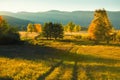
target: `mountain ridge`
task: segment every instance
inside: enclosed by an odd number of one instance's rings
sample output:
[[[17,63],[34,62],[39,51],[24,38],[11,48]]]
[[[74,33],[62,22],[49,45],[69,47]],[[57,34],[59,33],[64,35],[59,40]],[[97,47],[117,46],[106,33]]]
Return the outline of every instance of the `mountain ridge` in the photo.
[[[17,27],[20,29],[22,28],[20,27],[25,27],[29,24],[27,23],[34,23],[34,22],[27,20],[17,18],[9,16],[3,15],[1,15],[3,18],[4,19],[12,26]]]
[[[0,15],[3,14],[1,15],[5,15],[17,18],[31,21],[36,23],[40,23],[43,24],[45,22],[50,22],[48,21],[57,22],[64,24],[64,25],[71,21],[73,21],[75,23],[80,25],[84,27],[88,27],[93,18],[94,14],[94,11],[74,11],[70,12],[66,11],[52,10],[48,11],[42,12],[19,12],[15,13],[9,12],[1,12],[0,10]],[[119,22],[120,24],[119,20],[120,22],[119,14],[120,16],[120,11],[107,11],[108,15],[109,18],[113,25],[116,29],[120,29],[119,25],[120,26]]]

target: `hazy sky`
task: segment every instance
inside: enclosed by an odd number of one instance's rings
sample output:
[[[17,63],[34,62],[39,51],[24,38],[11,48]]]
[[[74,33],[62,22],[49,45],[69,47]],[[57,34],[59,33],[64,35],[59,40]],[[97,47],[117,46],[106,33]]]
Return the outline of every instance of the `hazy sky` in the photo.
[[[91,10],[89,11],[93,10],[92,11],[96,9],[97,9],[101,8],[99,9],[105,8],[106,10],[113,11],[120,11],[120,0],[0,0],[0,11],[8,11],[17,12],[21,11],[36,12],[42,11],[55,10],[68,11],[83,10]]]

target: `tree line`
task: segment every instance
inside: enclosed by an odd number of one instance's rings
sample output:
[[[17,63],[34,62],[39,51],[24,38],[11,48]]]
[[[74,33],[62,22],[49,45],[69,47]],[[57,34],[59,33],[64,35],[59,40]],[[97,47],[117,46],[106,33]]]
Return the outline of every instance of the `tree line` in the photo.
[[[94,14],[94,18],[88,28],[88,32],[89,34],[88,39],[94,41],[96,45],[97,44],[101,41],[106,41],[106,43],[109,43],[112,38],[112,40],[116,40],[120,41],[120,32],[116,32],[114,28],[109,20],[108,15],[107,17],[107,12],[104,10],[96,10]],[[67,24],[63,26],[63,25],[59,23],[47,22],[42,26],[41,24],[35,24],[29,23],[27,27],[27,32],[36,32],[40,33],[45,37],[47,38],[45,39],[53,39],[54,37],[55,41],[57,39],[63,39],[64,35],[64,32],[71,32],[69,33],[76,32],[80,32],[81,28],[81,26],[76,24],[72,22],[70,22]],[[1,16],[0,19],[0,43],[2,43],[6,41],[7,39],[7,42],[12,42],[19,41],[20,39],[18,32],[15,28],[10,26]]]
[[[44,23],[43,27],[41,26],[37,26],[41,28],[37,28],[37,30],[35,24],[29,23],[27,27],[27,32],[38,32],[39,29],[40,32],[38,33],[42,33],[44,37],[48,38],[46,39],[50,39],[54,38],[55,40],[58,39],[62,39],[64,36],[64,32],[80,32],[81,28],[81,26],[79,25],[74,24],[76,23],[70,22],[66,25],[64,26],[61,24],[59,23],[48,22]]]

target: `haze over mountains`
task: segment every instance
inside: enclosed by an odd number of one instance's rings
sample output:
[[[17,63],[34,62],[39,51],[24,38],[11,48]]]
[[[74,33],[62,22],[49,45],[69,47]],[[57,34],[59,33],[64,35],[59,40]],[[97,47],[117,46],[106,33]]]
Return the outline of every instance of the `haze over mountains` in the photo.
[[[10,12],[0,11],[0,15],[5,15],[6,18],[10,24],[15,24],[15,23],[22,26],[22,25],[26,26],[27,23],[38,23],[43,24],[45,22],[50,22],[48,21],[63,23],[61,24],[66,24],[71,21],[72,21],[77,24],[79,24],[83,27],[88,27],[90,23],[93,18],[94,14],[94,11],[77,11],[69,12],[65,11],[51,10],[52,11],[40,12],[20,12],[14,13]],[[116,29],[120,29],[120,11],[108,11],[107,14],[108,12],[108,16],[111,22]],[[14,22],[16,21],[19,23]],[[7,18],[8,16],[9,18],[9,19]],[[19,22],[20,19],[20,24]]]
[[[20,19],[15,17],[8,16],[4,15],[1,16],[9,23],[9,24],[19,28],[24,27],[28,25],[28,23],[35,23],[29,20]]]

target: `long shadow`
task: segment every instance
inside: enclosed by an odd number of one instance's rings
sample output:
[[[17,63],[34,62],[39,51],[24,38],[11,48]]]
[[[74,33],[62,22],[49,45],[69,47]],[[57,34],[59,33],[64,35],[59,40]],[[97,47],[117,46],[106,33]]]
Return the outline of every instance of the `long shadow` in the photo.
[[[111,42],[108,44],[104,42],[105,43],[102,42],[98,44],[95,44],[94,41],[86,40],[61,40],[61,42],[66,42],[70,43],[70,42],[75,44],[76,45],[91,45],[89,46],[100,45],[107,46],[111,46],[116,47],[114,46],[119,47],[120,47],[120,43],[113,43]]]
[[[15,80],[13,78],[7,77],[0,77],[0,80]]]
[[[119,74],[120,72],[120,67],[114,67],[116,66],[112,67],[114,66],[100,65],[102,66],[98,65],[96,65],[92,66],[94,65],[90,65],[82,66],[84,65],[80,65],[78,66],[83,67],[86,72],[86,74],[88,78],[88,79],[92,80],[96,80],[97,74],[96,77],[94,76],[97,72],[101,73],[101,77],[101,78],[105,78],[102,80],[109,80],[107,78],[108,74],[104,74],[104,76],[102,73],[109,72],[109,74]],[[120,79],[116,79],[114,80],[118,80]],[[105,77],[102,77],[103,76]],[[119,76],[118,75],[118,77],[119,77]],[[115,77],[114,76],[114,78],[115,78]]]
[[[113,65],[117,63],[120,63],[120,60],[113,59],[109,59],[100,57],[93,56],[91,55],[87,55],[72,53],[69,52],[64,50],[60,50],[55,48],[43,46],[39,46],[27,45],[6,45],[8,46],[4,45],[6,46],[0,46],[0,57],[5,57],[13,59],[14,58],[19,58],[28,60],[32,60],[32,61],[41,59],[44,60],[49,60],[49,58],[52,59],[56,59],[60,60],[60,62],[53,66],[52,67],[50,70],[38,78],[38,80],[44,80],[46,76],[47,77],[50,73],[51,74],[54,69],[62,64],[63,61],[73,61],[75,62],[73,72],[74,79],[73,80],[77,79],[77,71],[74,69],[77,69],[77,62],[92,63],[96,63],[111,64]],[[120,71],[120,67],[116,68],[118,67],[115,67],[101,66],[105,69],[112,72],[116,71]],[[99,65],[97,68],[101,69],[100,68]],[[89,66],[88,70],[90,68]]]
[[[36,80],[45,80],[45,78],[53,72],[55,68],[60,66],[63,62],[64,61],[61,61],[56,64],[57,65],[52,66],[50,70],[45,73],[41,76],[38,76],[40,77]]]
[[[77,70],[78,72],[77,61],[75,61],[73,68],[72,80],[77,80],[78,78],[77,74],[78,74]]]
[[[67,61],[72,61],[87,62],[91,62],[89,63],[94,62],[99,63],[112,64],[119,63],[120,61],[120,60],[113,59],[109,59],[100,57],[93,56],[91,55],[87,55],[72,53],[68,52],[68,51],[56,49],[51,47],[41,46],[24,45],[8,45],[6,46],[0,46],[0,55],[1,57],[14,58],[18,58],[30,60],[34,60],[41,59],[46,60],[50,58],[53,59],[57,59]]]

